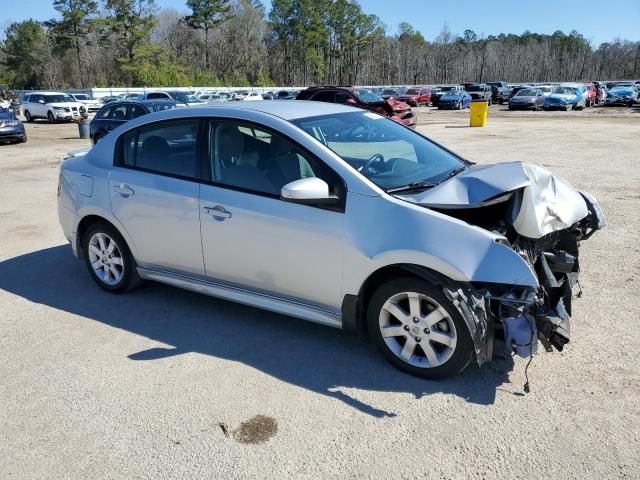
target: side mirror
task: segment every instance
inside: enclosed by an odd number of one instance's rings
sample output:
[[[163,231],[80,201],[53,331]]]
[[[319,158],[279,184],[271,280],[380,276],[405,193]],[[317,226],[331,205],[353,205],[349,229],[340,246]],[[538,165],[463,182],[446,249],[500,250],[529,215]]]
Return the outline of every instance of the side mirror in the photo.
[[[357,102],[352,98],[347,98],[345,102],[346,104],[351,105],[357,105]]]
[[[312,205],[335,205],[339,203],[339,197],[329,194],[329,187],[327,183],[319,178],[315,177],[310,177],[291,182],[282,187],[281,192],[281,198],[286,201],[297,203]]]
[[[45,104],[45,101],[41,99],[42,100],[38,100],[38,103],[43,104]]]

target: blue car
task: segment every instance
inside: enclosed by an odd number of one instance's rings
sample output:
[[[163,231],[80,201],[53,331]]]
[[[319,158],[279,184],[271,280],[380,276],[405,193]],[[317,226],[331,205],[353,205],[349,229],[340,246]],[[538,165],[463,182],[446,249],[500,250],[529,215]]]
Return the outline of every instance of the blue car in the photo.
[[[27,143],[27,135],[23,123],[16,117],[12,108],[6,108],[0,105],[0,143],[10,143],[12,142]]]
[[[634,102],[638,100],[638,93],[633,86],[615,86],[608,91],[605,100],[605,105],[623,105],[632,106]]]
[[[587,89],[585,85],[576,83],[564,83],[554,88],[551,94],[545,98],[543,109],[548,110],[559,109],[567,111],[572,109],[577,110],[581,110],[586,107],[587,99]]]
[[[438,109],[455,109],[459,110],[470,107],[471,102],[472,98],[470,94],[465,91],[461,90],[450,90],[438,99]]]

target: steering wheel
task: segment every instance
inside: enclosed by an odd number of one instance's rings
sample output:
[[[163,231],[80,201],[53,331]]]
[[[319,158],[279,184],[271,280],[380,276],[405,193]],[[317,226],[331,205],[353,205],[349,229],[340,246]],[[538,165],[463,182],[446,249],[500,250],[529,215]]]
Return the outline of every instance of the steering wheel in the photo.
[[[378,163],[384,164],[385,160],[383,155],[379,153],[376,153],[369,158],[360,169],[361,172],[369,172],[375,174],[380,172],[372,167],[373,164]]]

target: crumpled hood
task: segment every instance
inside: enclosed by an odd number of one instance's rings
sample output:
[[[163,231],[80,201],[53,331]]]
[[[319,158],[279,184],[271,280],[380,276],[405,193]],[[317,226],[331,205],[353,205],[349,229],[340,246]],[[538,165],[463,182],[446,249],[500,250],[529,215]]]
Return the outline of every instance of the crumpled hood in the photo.
[[[435,187],[416,194],[402,195],[401,198],[424,206],[439,209],[466,209],[487,206],[514,198],[511,223],[518,234],[531,238],[539,238],[554,231],[565,229],[589,215],[588,207],[582,194],[575,189],[567,182],[540,165],[516,162],[488,165],[474,165],[452,178]]]
[[[394,112],[403,111],[410,109],[411,107],[407,104],[403,102],[393,99],[389,99],[385,101],[392,109]]]

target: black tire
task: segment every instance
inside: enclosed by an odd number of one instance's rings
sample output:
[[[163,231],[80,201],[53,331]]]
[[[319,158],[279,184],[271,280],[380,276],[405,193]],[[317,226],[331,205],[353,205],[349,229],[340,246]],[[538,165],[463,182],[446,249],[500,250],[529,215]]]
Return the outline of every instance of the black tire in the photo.
[[[462,101],[461,101],[456,105],[456,109],[458,110],[462,110]]]
[[[55,123],[55,118],[51,111],[50,110],[47,114],[47,116],[49,123]]]
[[[96,145],[104,136],[104,135],[100,133],[96,133],[93,138],[93,144]]]
[[[424,280],[412,277],[395,278],[378,288],[370,299],[367,312],[368,331],[377,347],[388,362],[400,370],[409,374],[429,379],[441,379],[453,376],[463,371],[470,363],[474,355],[473,343],[467,325],[457,309],[440,288],[436,287]],[[415,292],[426,296],[438,303],[446,312],[448,316],[447,322],[452,321],[455,327],[456,337],[455,347],[447,360],[438,366],[432,367],[425,366],[423,367],[411,365],[400,358],[390,349],[382,335],[380,324],[380,317],[383,306],[388,300],[403,292]],[[417,342],[428,342],[433,345],[429,340],[416,339]],[[424,336],[429,333],[427,328]],[[412,354],[411,358],[417,356]]]
[[[34,122],[34,118],[33,118],[28,110],[25,110],[24,114],[25,114],[26,121],[29,123],[33,123]]]
[[[26,132],[21,140],[21,143],[27,143],[28,137],[27,139],[27,135]]]
[[[142,282],[138,274],[135,261],[124,239],[116,229],[107,223],[96,223],[88,227],[82,239],[82,245],[85,263],[91,276],[98,286],[107,291],[114,293],[121,293],[133,290],[139,286]],[[115,243],[118,250],[120,251],[122,260],[122,277],[116,284],[108,284],[96,273],[91,264],[89,249],[89,243],[93,236],[100,233],[104,234],[111,238]]]

